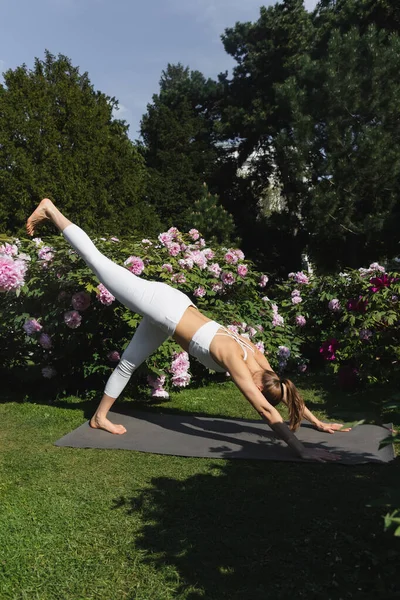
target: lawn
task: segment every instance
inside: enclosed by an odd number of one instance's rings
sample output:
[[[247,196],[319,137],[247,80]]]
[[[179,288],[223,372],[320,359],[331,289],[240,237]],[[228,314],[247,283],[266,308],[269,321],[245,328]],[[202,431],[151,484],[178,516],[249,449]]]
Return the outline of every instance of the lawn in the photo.
[[[84,450],[54,447],[53,442],[89,417],[96,403],[74,397],[62,398],[53,402],[9,392],[0,403],[1,435],[0,494],[1,508],[0,533],[0,600],[171,600],[205,600],[328,599],[394,599],[400,596],[400,541],[382,530],[385,507],[367,507],[400,477],[399,458],[389,464],[355,466],[183,458],[114,450]],[[257,416],[230,382],[184,391],[157,405],[146,400],[124,401],[123,406],[214,415],[253,417]],[[365,416],[370,419],[380,418],[378,408],[363,393],[345,395],[311,379],[304,379],[302,391],[308,406],[323,418],[353,421]]]

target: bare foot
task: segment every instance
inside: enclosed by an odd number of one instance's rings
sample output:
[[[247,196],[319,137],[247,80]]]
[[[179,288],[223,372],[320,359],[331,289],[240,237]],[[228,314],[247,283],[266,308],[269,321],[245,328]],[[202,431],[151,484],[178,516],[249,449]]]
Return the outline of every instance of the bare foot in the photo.
[[[49,210],[53,205],[52,201],[46,198],[41,201],[38,206],[28,219],[27,221],[26,228],[29,235],[33,236],[39,224],[45,220],[49,219]]]
[[[90,421],[90,427],[97,429],[102,429],[113,434],[117,434],[121,435],[127,432],[126,428],[122,425],[114,424],[106,418],[100,419],[94,415]]]

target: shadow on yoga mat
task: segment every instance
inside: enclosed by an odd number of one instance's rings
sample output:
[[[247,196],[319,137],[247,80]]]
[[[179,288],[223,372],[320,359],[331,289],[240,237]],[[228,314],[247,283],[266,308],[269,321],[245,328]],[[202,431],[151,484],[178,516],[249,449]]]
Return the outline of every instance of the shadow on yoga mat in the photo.
[[[101,430],[92,429],[87,422],[55,442],[55,446],[65,446],[79,448],[96,448],[132,450],[151,453],[181,456],[232,459],[256,459],[286,461],[301,461],[284,442],[276,438],[271,429],[262,420],[230,419],[172,414],[150,413],[135,411],[134,416],[109,412],[111,422],[123,424],[127,429],[127,433],[120,435],[114,435]],[[389,445],[379,450],[379,442],[389,436],[388,425],[381,427],[373,425],[359,425],[347,433],[326,434],[318,431],[305,422],[295,434],[307,446],[323,448],[339,454],[342,458],[336,462],[347,464],[357,464],[371,462],[390,462],[394,457],[393,445]]]

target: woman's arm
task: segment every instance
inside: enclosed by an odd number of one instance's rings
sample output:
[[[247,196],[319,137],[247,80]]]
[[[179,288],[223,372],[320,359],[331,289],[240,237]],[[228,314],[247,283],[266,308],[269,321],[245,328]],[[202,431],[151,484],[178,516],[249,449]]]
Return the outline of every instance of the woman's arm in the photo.
[[[308,460],[317,460],[322,462],[326,460],[336,460],[338,457],[325,450],[317,449],[307,449],[284,422],[280,414],[266,399],[254,383],[247,367],[241,358],[233,355],[228,359],[226,366],[232,378],[236,385],[262,418],[266,421],[271,428],[295,453],[298,457]]]
[[[325,432],[332,434],[336,432],[336,431],[347,432],[351,430],[351,428],[344,428],[343,424],[333,423],[325,423],[316,418],[310,410],[305,406],[304,414],[304,418],[310,422],[317,430]]]

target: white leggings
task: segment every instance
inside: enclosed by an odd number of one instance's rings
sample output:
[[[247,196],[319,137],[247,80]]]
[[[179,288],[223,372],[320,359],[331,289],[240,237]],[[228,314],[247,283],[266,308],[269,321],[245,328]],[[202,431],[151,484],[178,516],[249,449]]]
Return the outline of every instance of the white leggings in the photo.
[[[105,388],[105,394],[113,398],[117,398],[125,387],[135,369],[143,362],[169,337],[173,334],[177,325],[187,308],[195,305],[185,294],[167,284],[145,280],[138,277],[123,267],[118,265],[103,255],[95,246],[85,232],[73,224],[66,227],[63,232],[64,237],[113,296],[119,300],[126,307],[144,317],[140,323],[131,341],[125,350],[118,365],[109,378]]]

